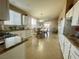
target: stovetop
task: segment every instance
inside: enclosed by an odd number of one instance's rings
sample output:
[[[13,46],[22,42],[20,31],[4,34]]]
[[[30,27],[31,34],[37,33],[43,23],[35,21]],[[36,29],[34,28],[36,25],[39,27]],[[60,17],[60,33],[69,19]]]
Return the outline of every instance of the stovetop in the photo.
[[[15,36],[17,35],[13,34],[7,32],[3,33],[5,32],[1,33],[0,34],[0,39],[3,39]]]
[[[5,39],[8,38],[16,36],[17,35],[6,32],[1,32],[0,35],[0,45],[4,43],[5,43]]]

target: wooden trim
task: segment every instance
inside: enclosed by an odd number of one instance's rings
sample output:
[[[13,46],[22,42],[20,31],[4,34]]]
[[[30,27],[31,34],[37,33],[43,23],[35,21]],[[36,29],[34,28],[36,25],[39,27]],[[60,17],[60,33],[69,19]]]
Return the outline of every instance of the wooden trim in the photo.
[[[77,4],[78,0],[67,0],[66,9],[66,14],[75,4],[76,2]]]
[[[73,4],[74,0],[73,1],[71,0],[67,0],[66,9],[66,14],[73,6]]]

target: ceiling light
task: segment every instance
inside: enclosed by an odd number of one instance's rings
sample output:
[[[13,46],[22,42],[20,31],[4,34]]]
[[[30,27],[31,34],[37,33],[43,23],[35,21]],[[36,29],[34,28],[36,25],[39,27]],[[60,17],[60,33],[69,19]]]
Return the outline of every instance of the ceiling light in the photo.
[[[39,20],[39,22],[44,22],[44,20]]]

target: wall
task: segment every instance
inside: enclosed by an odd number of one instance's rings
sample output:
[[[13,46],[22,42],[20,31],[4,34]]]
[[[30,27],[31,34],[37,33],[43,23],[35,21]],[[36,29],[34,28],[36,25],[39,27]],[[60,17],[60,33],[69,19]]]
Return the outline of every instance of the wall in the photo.
[[[66,8],[66,3],[62,10],[59,16],[59,19],[57,20],[61,21],[64,16],[65,18]]]
[[[62,18],[65,17],[66,7],[66,2],[68,1],[65,0],[64,4],[60,13],[58,17],[57,17],[51,21],[51,30],[58,30],[58,21],[61,21]]]
[[[53,31],[58,31],[58,18],[54,19],[51,21],[51,26],[50,27],[51,31],[55,32]]]
[[[66,8],[66,2],[68,1],[65,0],[64,5],[62,8],[61,13],[60,11],[59,17],[58,17],[53,20],[52,21],[52,26],[51,24],[52,30],[54,30],[52,29],[58,30],[58,20],[60,22],[61,21],[64,16],[65,18]]]

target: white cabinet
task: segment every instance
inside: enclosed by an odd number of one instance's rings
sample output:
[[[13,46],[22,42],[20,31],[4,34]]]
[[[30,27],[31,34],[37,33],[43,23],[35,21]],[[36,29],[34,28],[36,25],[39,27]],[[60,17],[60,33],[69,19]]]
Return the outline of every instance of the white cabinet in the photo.
[[[76,48],[76,47],[72,45],[71,47],[70,56],[69,58],[71,59],[72,58],[75,59],[79,59],[79,48]],[[73,55],[73,56],[72,57],[72,55]],[[73,58],[73,57],[74,57],[75,58]]]
[[[65,41],[64,46],[64,59],[69,59],[70,49],[70,45],[71,45],[67,38],[65,37],[64,36]]]
[[[20,31],[21,33],[20,34],[22,38],[27,38],[32,36],[31,31],[32,30],[23,30],[25,31]]]
[[[79,1],[74,5],[73,9],[73,13],[72,22],[72,26],[79,26]]]
[[[59,40],[60,46],[64,59],[69,59],[70,54],[70,50],[71,44],[68,40],[64,35],[59,35]]]
[[[5,40],[5,44],[6,48],[8,48],[14,45],[15,45],[15,41],[14,37],[10,37],[12,38],[6,38]]]
[[[6,38],[5,40],[5,44],[6,48],[8,48],[16,44],[21,42],[21,37],[17,36],[13,36],[15,37]]]
[[[69,59],[76,59],[74,55],[72,54],[74,53],[70,53]]]
[[[59,34],[59,39],[60,45],[63,55],[64,59],[79,59],[79,48],[74,46],[72,43],[70,43],[69,39],[64,36],[65,35],[61,36]]]
[[[22,38],[27,38],[32,36],[32,31],[30,30],[23,30],[19,31],[15,31],[9,33],[20,35],[19,36]]]
[[[64,39],[63,35],[59,35],[59,40],[62,53],[64,53]]]
[[[58,27],[58,33],[60,46],[62,53],[64,53],[64,37],[63,33],[64,29],[65,17],[60,21],[59,20]]]
[[[9,20],[9,4],[8,0],[0,0],[0,20]]]

